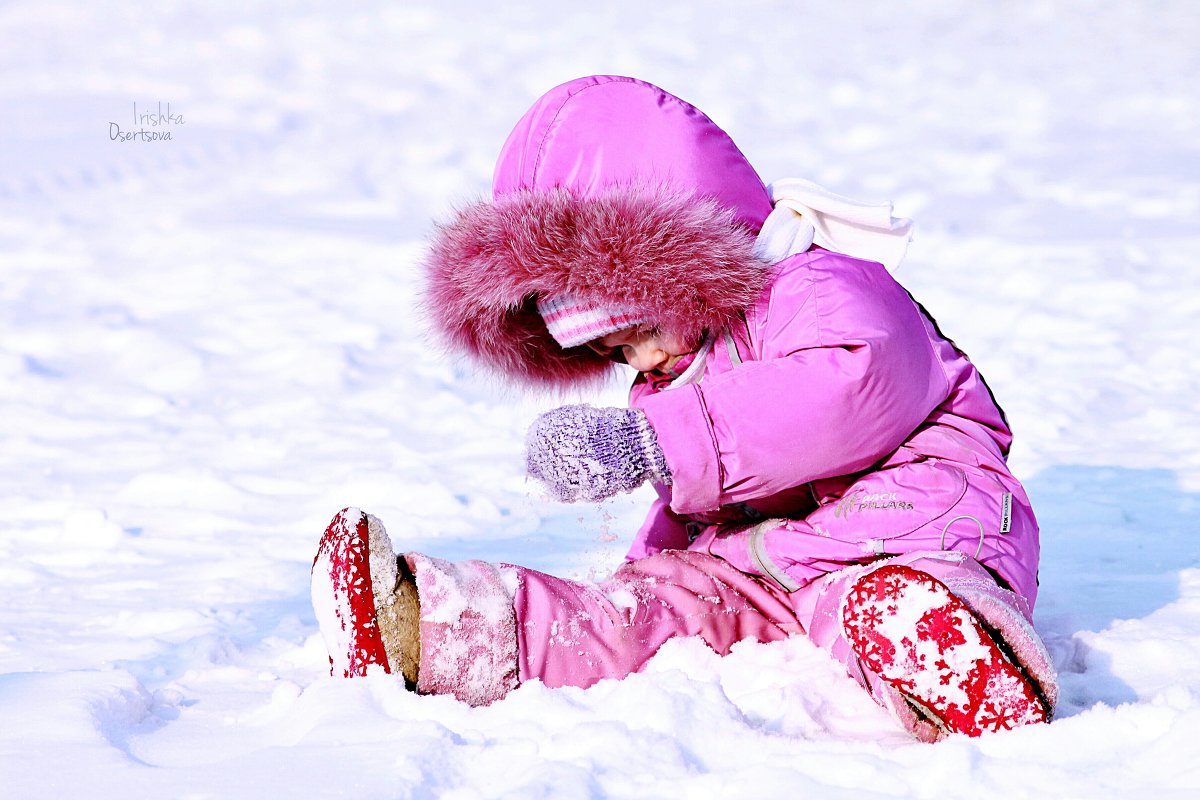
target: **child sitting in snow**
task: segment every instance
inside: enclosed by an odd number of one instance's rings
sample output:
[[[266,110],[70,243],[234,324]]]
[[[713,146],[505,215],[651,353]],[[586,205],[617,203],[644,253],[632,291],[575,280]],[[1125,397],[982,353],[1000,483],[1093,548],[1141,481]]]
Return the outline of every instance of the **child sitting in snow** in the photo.
[[[651,482],[659,494],[623,566],[599,585],[568,581],[517,566],[445,561],[413,552],[397,558],[379,520],[352,508],[338,513],[323,537],[313,570],[313,598],[335,673],[361,676],[372,664],[399,675],[418,693],[449,693],[472,705],[492,702],[526,680],[583,687],[639,670],[669,637],[697,635],[722,655],[743,638],[771,641],[802,633],[827,650],[916,736],[929,742],[949,732],[973,734],[1048,720],[1057,694],[1053,668],[1029,620],[1037,588],[1038,530],[1025,493],[1005,465],[1012,434],[978,371],[889,273],[908,245],[908,226],[883,207],[859,205],[800,180],[765,186],[732,140],[699,110],[644,81],[597,75],[550,90],[521,120],[502,148],[491,201],[468,206],[439,231],[426,263],[428,307],[447,342],[515,381],[534,387],[565,387],[601,380],[616,360],[638,369],[628,408],[561,407],[541,416],[528,431],[528,470],[560,499],[597,501]]]

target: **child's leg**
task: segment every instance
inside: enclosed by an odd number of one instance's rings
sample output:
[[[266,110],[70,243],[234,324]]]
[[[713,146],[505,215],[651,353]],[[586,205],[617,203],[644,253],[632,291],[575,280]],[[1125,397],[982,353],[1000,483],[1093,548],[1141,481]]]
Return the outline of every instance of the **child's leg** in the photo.
[[[667,639],[680,636],[699,636],[719,654],[727,654],[734,643],[750,637],[766,643],[802,632],[786,594],[710,555],[684,551],[665,551],[657,555],[624,564],[610,579],[594,585],[564,580],[530,570],[520,570],[521,584],[514,602],[517,611],[521,680],[539,678],[550,686],[587,686],[603,678],[621,677],[641,669]]]
[[[800,631],[785,594],[713,557],[698,553],[671,551],[623,565],[611,578],[596,584],[570,581],[525,568],[474,561],[453,563],[417,554],[408,554],[421,601],[421,650],[418,692],[448,693],[473,704],[492,702],[523,681],[537,678],[549,686],[589,686],[603,678],[619,678],[641,669],[667,639],[697,634],[719,653],[726,654],[734,643],[748,637],[769,642]]]
[[[569,581],[524,568],[476,561],[450,562],[414,553],[404,556],[419,597],[419,665],[415,687],[422,693],[449,694],[474,705],[491,703],[525,680],[540,679],[550,686],[588,686],[604,678],[621,678],[642,668],[665,641],[676,636],[701,636],[717,653],[726,654],[734,643],[748,637],[770,642],[802,631],[786,593],[706,553],[668,551],[624,565],[610,578],[597,584]],[[371,665],[396,668],[396,649],[376,620],[376,611],[390,604],[395,569],[383,570],[380,555],[391,550],[381,524],[354,508],[338,514],[327,530],[314,565],[314,602],[335,670],[347,676],[364,674]]]

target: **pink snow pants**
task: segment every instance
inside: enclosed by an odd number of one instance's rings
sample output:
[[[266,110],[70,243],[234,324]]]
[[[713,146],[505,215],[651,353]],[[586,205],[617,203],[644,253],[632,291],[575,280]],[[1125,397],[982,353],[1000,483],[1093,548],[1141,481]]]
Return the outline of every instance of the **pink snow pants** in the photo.
[[[717,654],[727,654],[733,644],[746,638],[768,642],[803,633],[847,667],[847,672],[921,739],[932,739],[937,732],[925,729],[905,703],[873,673],[864,669],[842,634],[839,605],[855,579],[884,563],[909,565],[941,580],[982,619],[1005,639],[1019,661],[1052,694],[1055,673],[1031,624],[1028,605],[1021,596],[999,587],[989,573],[968,555],[951,551],[915,552],[831,573],[791,593],[703,552],[671,550],[622,565],[611,578],[597,584],[569,581],[525,568],[474,561],[453,563],[413,553],[407,556],[416,578],[422,607],[419,692],[453,695],[473,705],[491,703],[525,680],[538,679],[551,687],[587,687],[604,678],[619,678],[640,670],[666,640],[679,636],[700,636]]]

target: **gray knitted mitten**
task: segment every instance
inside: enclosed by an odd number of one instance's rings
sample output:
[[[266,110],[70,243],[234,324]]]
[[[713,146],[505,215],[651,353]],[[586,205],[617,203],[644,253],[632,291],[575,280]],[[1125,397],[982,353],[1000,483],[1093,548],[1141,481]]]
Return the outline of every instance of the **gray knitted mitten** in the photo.
[[[595,408],[585,404],[559,407],[542,415],[530,427],[526,441],[528,474],[545,483],[558,500],[565,502],[602,500],[619,493],[631,491],[650,478],[670,485],[670,473],[654,431],[644,413],[637,409],[617,408]]]

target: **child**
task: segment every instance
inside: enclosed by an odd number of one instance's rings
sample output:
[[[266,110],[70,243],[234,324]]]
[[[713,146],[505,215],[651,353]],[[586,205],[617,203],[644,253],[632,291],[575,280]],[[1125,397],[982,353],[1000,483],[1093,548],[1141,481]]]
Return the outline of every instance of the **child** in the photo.
[[[504,146],[494,175],[494,200],[468,206],[438,232],[427,261],[428,308],[447,343],[515,381],[534,387],[563,387],[601,380],[616,360],[638,369],[628,409],[567,406],[545,414],[529,429],[528,470],[563,501],[597,501],[651,481],[659,494],[623,566],[601,584],[574,583],[517,566],[448,562],[413,552],[397,558],[379,521],[352,508],[340,511],[324,535],[313,568],[313,598],[335,673],[360,676],[373,664],[399,674],[419,693],[449,693],[471,704],[490,703],[527,679],[577,687],[636,671],[671,637],[698,635],[722,655],[742,638],[770,641],[804,633],[833,656],[917,737],[928,742],[955,731],[970,735],[1048,720],[1057,694],[1054,671],[1029,619],[1037,588],[1038,532],[1025,492],[1004,463],[1012,435],[981,375],[879,262],[895,266],[908,242],[908,226],[885,207],[863,206],[799,180],[774,184],[770,193],[730,138],[698,110],[652,85],[627,78],[596,75],[549,91],[521,120]]]

